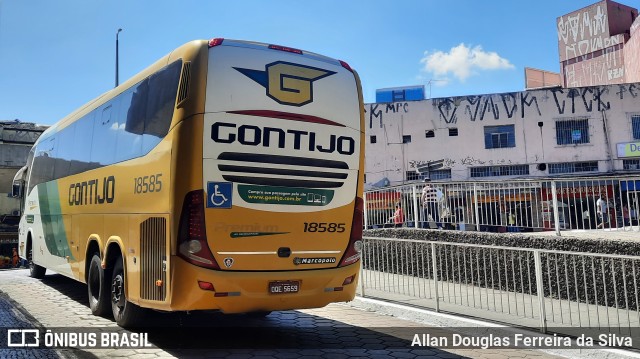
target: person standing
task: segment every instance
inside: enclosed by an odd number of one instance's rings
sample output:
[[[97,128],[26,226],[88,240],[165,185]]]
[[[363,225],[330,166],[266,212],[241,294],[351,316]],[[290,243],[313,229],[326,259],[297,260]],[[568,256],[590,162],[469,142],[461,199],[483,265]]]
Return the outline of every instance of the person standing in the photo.
[[[18,249],[14,247],[13,249],[12,258],[12,264],[13,268],[17,268],[18,267],[19,257],[17,250]]]
[[[403,210],[400,204],[396,204],[396,209],[392,218],[393,220],[394,226],[397,228],[402,227],[404,222],[404,217]]]
[[[433,187],[428,183],[426,183],[422,191],[421,200],[423,204],[424,208],[425,221],[427,221],[430,216],[435,223],[438,229],[442,229],[442,224],[440,223],[439,210],[439,199],[438,190],[434,187]]]
[[[608,222],[608,206],[603,194],[601,194],[596,202],[597,213],[599,222],[596,228],[604,228],[604,227]]]
[[[583,212],[582,211],[583,229],[591,229],[591,224],[590,213],[588,208],[585,208]]]

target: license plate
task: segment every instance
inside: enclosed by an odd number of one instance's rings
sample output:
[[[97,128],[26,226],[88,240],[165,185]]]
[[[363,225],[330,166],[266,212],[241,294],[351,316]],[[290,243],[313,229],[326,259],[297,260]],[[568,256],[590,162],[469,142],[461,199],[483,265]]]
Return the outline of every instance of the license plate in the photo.
[[[269,283],[269,293],[274,294],[298,293],[300,286],[300,281],[277,281]]]

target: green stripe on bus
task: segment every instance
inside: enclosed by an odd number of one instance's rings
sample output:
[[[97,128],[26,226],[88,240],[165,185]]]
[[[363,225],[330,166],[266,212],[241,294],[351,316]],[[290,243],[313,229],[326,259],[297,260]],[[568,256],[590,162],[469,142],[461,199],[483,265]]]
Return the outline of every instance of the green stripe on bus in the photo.
[[[75,259],[70,250],[64,225],[60,203],[57,181],[54,181],[43,184],[37,186],[38,190],[39,202],[41,214],[41,218],[46,246],[50,253],[55,256],[62,257],[69,256],[71,260]]]

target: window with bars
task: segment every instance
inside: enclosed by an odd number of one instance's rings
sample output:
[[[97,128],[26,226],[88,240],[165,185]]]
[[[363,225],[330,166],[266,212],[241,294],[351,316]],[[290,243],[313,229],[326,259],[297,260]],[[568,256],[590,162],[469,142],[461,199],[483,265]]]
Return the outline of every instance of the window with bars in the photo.
[[[451,179],[451,169],[440,169],[442,170],[438,170],[430,171],[429,176],[430,179],[432,180]]]
[[[427,138],[431,138],[435,137],[435,132],[432,130],[429,130],[425,131],[425,137]]]
[[[639,170],[640,168],[640,159],[625,159],[627,160],[623,160],[623,169],[626,170]]]
[[[548,165],[549,174],[561,174],[565,173],[588,172],[598,172],[598,161],[590,161],[588,162],[576,162],[556,163],[552,163]]]
[[[515,136],[514,125],[505,125],[501,126],[484,126],[485,148],[487,149],[504,148],[515,147]]]
[[[370,143],[373,144],[377,143],[377,139],[376,135],[371,135],[370,138]]]
[[[434,180],[451,179],[452,173],[451,174],[451,169],[442,169],[438,170],[434,170],[428,173],[424,173],[418,174],[416,179],[422,181],[428,178],[432,180]],[[413,175],[409,176],[409,171],[407,171],[407,181],[413,180]]]
[[[556,136],[558,145],[584,144],[590,142],[589,135],[589,124],[587,118],[578,118],[580,119],[560,120],[556,121]]]
[[[476,167],[470,167],[471,172],[470,174],[472,178],[475,177],[482,177],[505,176],[529,175],[529,165],[510,165],[506,166],[498,166]]]
[[[458,136],[458,128],[449,128],[449,136]]]
[[[633,114],[635,115],[631,115],[631,121],[632,129],[633,139],[640,139],[640,114]]]
[[[418,174],[415,170],[413,171],[406,171],[405,175],[406,181],[416,181],[420,179],[420,174]]]

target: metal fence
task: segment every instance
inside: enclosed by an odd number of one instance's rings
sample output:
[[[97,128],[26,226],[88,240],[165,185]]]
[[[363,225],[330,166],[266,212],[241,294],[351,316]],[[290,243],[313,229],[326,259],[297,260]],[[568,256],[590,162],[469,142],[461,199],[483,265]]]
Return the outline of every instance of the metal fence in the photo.
[[[421,228],[436,228],[441,227],[450,229],[507,232],[554,230],[559,236],[561,230],[570,229],[639,231],[640,201],[640,176],[612,177],[527,180],[460,182],[431,182],[427,184],[414,184],[367,191],[365,195],[365,211],[364,226],[368,229],[399,226]],[[421,199],[424,186],[428,186],[428,201]]]
[[[640,324],[639,285],[637,277],[640,272],[640,257],[518,248],[442,242],[365,237],[362,257],[363,267],[358,291],[361,296],[379,298],[432,309],[468,315],[522,326],[537,327],[544,332],[549,328],[598,328],[599,331],[624,334],[636,333]]]

